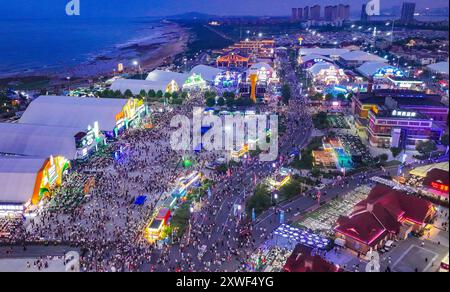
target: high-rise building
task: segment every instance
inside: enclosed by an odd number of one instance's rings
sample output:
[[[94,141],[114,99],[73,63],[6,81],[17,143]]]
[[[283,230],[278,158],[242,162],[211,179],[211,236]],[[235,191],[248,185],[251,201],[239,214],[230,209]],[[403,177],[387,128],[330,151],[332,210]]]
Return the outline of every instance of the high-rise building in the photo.
[[[324,17],[326,21],[328,21],[333,22],[337,20],[338,16],[338,6],[333,6],[329,5],[324,8]]]
[[[350,17],[350,6],[348,5],[339,4],[337,8],[337,18],[340,20],[348,20]]]
[[[361,22],[365,22],[364,23],[368,22],[368,19],[369,17],[366,10],[367,5],[365,4],[362,5],[361,16]]]
[[[291,20],[293,21],[297,21],[298,19],[298,9],[296,8],[292,8]]]
[[[313,20],[317,21],[320,20],[321,12],[321,6],[319,5],[315,5],[311,7],[310,12],[310,19]]]
[[[411,23],[414,21],[415,5],[415,3],[409,2],[404,2],[402,8],[401,15],[401,19],[399,20],[403,23],[407,23],[405,24]]]
[[[303,20],[303,8],[297,8],[297,12],[298,20]]]
[[[302,19],[306,20],[309,20],[310,18],[310,8],[311,7],[308,6],[304,7],[303,14],[304,18]]]

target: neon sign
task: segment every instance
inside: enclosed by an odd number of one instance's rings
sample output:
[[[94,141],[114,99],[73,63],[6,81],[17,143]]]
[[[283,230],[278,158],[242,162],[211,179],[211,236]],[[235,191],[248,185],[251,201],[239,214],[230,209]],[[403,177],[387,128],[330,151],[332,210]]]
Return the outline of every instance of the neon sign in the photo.
[[[431,184],[432,188],[433,188],[440,191],[444,192],[448,192],[449,190],[449,186],[441,183],[439,182],[432,182]]]

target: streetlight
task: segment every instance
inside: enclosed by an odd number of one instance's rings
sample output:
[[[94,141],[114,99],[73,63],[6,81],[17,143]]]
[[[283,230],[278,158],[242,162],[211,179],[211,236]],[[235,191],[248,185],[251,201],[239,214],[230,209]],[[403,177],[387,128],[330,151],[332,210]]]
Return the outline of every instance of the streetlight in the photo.
[[[71,78],[72,77],[68,76],[65,78],[68,80],[69,86],[69,92],[71,89],[71,83],[70,82]]]
[[[141,67],[138,61],[136,59],[135,61],[134,59],[133,64],[141,75],[141,79],[143,79],[143,78],[142,74],[143,75]]]

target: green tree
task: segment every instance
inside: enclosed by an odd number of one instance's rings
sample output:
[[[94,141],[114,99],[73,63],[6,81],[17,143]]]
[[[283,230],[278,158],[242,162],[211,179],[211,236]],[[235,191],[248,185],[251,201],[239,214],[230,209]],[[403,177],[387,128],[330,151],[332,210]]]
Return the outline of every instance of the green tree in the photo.
[[[382,164],[383,164],[388,161],[389,157],[387,154],[384,153],[378,156],[379,163],[380,162]]]
[[[402,149],[398,147],[393,147],[392,149],[391,147],[391,152],[394,158],[398,156],[402,151]]]
[[[235,102],[235,98],[232,96],[228,96],[226,99],[226,103],[228,107],[230,107],[234,106]]]
[[[345,94],[341,93],[340,92],[337,96],[337,97],[339,100],[343,100],[346,99],[345,96]]]
[[[124,92],[124,96],[128,98],[132,97],[133,95],[132,91],[129,89],[128,89]]]
[[[441,141],[442,145],[447,147],[448,145],[449,147],[449,134],[447,133],[443,135],[442,134]]]
[[[116,90],[115,92],[114,90],[113,97],[116,98],[121,98],[122,96],[122,94],[120,90]]]
[[[216,102],[214,97],[208,97],[206,100],[206,106],[209,107],[214,107]]]
[[[321,93],[317,93],[313,95],[312,98],[314,100],[322,100],[323,98],[323,94]]]
[[[222,97],[221,96],[218,100],[218,102],[217,102],[220,107],[221,105],[221,107],[225,105],[225,99]]]
[[[437,149],[436,143],[433,141],[421,141],[417,144],[416,149],[417,151],[422,154],[429,154]]]
[[[156,94],[157,99],[158,98],[162,98],[164,94],[162,91],[163,90],[158,90]]]
[[[155,90],[152,89],[148,91],[148,97],[151,98],[155,98],[156,97],[156,93]]]
[[[285,104],[288,104],[290,99],[291,99],[291,90],[289,85],[288,84],[284,84],[281,91],[282,99]]]
[[[179,98],[179,94],[177,92],[173,92],[172,95],[172,99],[178,99]]]
[[[183,91],[181,95],[181,98],[184,100],[188,98],[188,92],[184,91]]]
[[[257,185],[253,196],[250,197],[247,202],[246,207],[247,214],[251,215],[254,208],[256,215],[260,214],[269,208],[270,208],[271,204],[271,195],[269,191],[267,186],[265,185],[259,184],[261,185]]]
[[[142,98],[143,98],[147,97],[147,93],[143,88],[140,92],[139,96]]]
[[[280,193],[281,197],[285,199],[289,199],[294,197],[300,194],[302,188],[300,180],[292,179],[289,183],[285,185],[280,189]]]
[[[170,99],[172,95],[170,92],[165,92],[164,95],[165,100],[166,99]]]

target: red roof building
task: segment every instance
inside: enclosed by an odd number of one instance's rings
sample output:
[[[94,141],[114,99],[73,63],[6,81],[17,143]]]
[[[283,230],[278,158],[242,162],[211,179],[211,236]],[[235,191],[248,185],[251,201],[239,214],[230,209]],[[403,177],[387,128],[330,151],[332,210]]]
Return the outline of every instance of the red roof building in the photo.
[[[424,180],[423,185],[433,190],[437,191],[441,195],[448,198],[449,190],[449,172],[445,170],[435,168],[428,171],[427,175]]]
[[[338,266],[328,262],[318,255],[313,255],[313,249],[304,245],[298,244],[291,255],[288,259],[284,267],[284,272],[343,272],[343,270]]]
[[[367,199],[357,204],[349,217],[340,217],[335,228],[336,236],[344,240],[347,247],[354,250],[365,254],[371,249],[377,249],[381,247],[386,240],[397,238],[406,238],[409,233],[418,231],[423,228],[428,221],[433,218],[435,211],[433,205],[429,202],[383,185],[378,185],[372,189]]]

